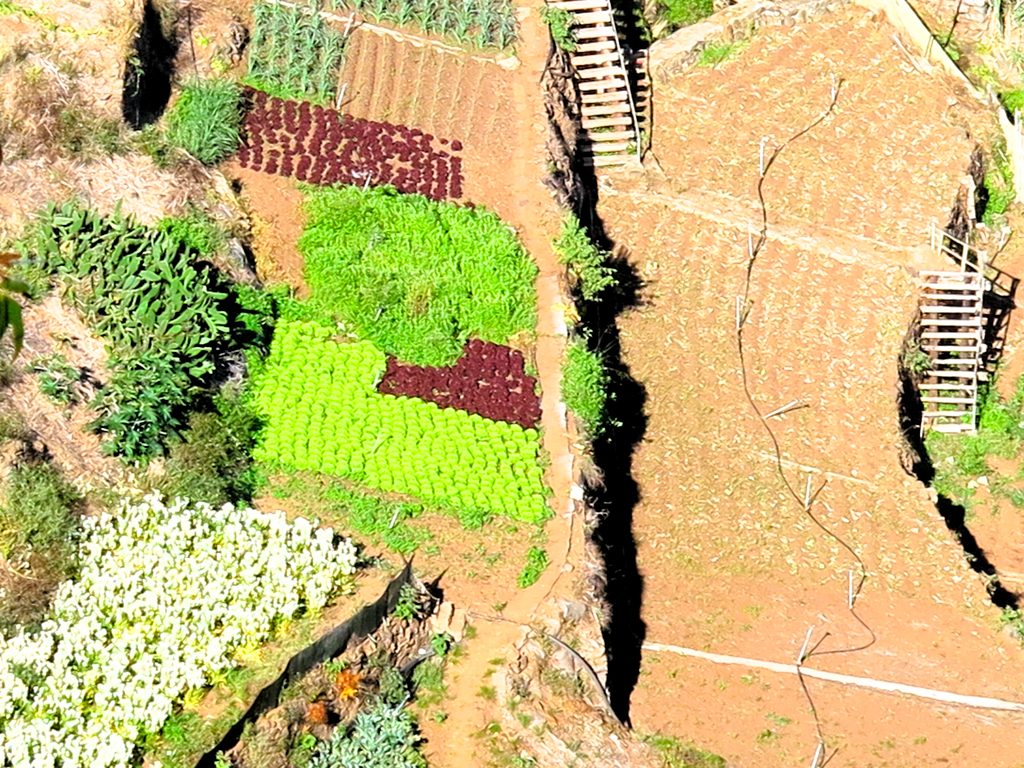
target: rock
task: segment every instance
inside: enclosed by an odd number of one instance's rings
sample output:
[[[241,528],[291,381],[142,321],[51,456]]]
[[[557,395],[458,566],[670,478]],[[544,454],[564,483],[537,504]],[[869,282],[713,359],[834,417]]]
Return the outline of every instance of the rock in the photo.
[[[574,623],[582,620],[586,613],[586,607],[583,603],[574,601],[563,601],[561,605],[561,612],[563,617],[566,621]]]

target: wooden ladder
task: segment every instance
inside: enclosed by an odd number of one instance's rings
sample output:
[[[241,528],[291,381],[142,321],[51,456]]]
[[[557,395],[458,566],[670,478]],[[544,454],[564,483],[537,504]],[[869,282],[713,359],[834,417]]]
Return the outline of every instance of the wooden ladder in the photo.
[[[609,0],[548,0],[549,6],[565,10],[573,14],[576,49],[570,56],[582,102],[582,128],[581,147],[586,165],[597,166],[621,165],[639,161],[640,153],[639,130],[629,74],[620,44]]]
[[[975,433],[977,425],[979,384],[987,377],[981,361],[984,354],[984,298],[986,287],[984,274],[964,263],[962,271],[921,271],[921,350],[930,357],[930,369],[918,387],[923,407],[921,426],[922,435],[928,430],[951,433]]]

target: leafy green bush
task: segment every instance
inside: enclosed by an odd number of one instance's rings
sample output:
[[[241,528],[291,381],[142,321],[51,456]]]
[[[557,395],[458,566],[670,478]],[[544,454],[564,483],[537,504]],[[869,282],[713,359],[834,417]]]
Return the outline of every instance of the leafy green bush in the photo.
[[[121,215],[119,208],[108,218],[69,203],[58,209],[53,203],[39,215],[31,240],[21,245],[35,269],[60,277],[71,299],[94,331],[107,340],[112,378],[93,404],[100,413],[93,427],[112,436],[107,450],[137,462],[161,453],[168,440],[176,436],[183,425],[179,410],[204,388],[215,368],[217,354],[233,345],[225,301],[228,296],[214,270],[197,259],[197,254],[169,231],[153,231]]]
[[[1024,111],[1024,88],[1019,88],[1012,90],[1003,92],[998,95],[1003,105],[1008,111],[1012,113]]]
[[[337,86],[337,72],[344,58],[345,38],[328,24],[319,13],[319,4],[314,0],[301,0],[292,6],[261,0],[253,5],[254,27],[249,49],[249,73],[245,82],[259,89],[278,97],[312,101],[317,103],[333,105]]]
[[[585,339],[577,337],[567,345],[563,364],[561,392],[563,401],[574,414],[589,437],[595,438],[603,431],[608,394],[609,378],[603,359],[599,354],[589,349]]]
[[[541,6],[540,13],[542,21],[549,27],[552,39],[559,48],[570,53],[576,51],[577,43],[574,30],[574,15],[563,8],[550,6],[545,3]]]
[[[400,706],[381,699],[372,707],[359,713],[350,728],[337,730],[332,740],[323,744],[320,750],[309,762],[308,768],[426,768],[426,761],[417,748],[421,740],[410,715]]]
[[[317,190],[307,199],[308,224],[299,244],[306,261],[306,278],[313,292],[309,302],[314,309],[337,321],[347,330],[410,363],[431,366],[454,364],[469,337],[506,345],[512,336],[533,330],[536,322],[534,284],[536,269],[512,230],[492,212],[431,201],[419,195],[401,195],[390,187],[362,191],[359,187]]]
[[[51,573],[67,575],[73,570],[80,520],[81,496],[52,464],[42,462],[15,466],[0,488],[0,548],[4,557],[10,560],[33,561]]]
[[[267,420],[256,458],[298,468],[330,473],[382,491],[406,494],[457,512],[464,526],[477,527],[493,514],[503,514],[536,523],[551,516],[546,503],[542,470],[537,461],[539,446],[537,430],[488,419],[456,409],[444,409],[423,400],[379,394],[375,387],[386,366],[383,353],[368,342],[337,343],[330,329],[313,323],[279,323],[264,373],[256,384],[255,408]]]
[[[235,151],[240,141],[239,128],[241,120],[241,92],[239,86],[233,81],[225,79],[194,79],[185,84],[179,97],[167,115],[167,140],[171,144],[182,148],[205,165],[215,165]]]
[[[220,252],[226,246],[227,236],[221,225],[205,212],[195,207],[189,207],[185,215],[181,216],[165,217],[156,224],[156,229],[161,232],[165,232],[186,248],[200,255],[207,256]]]
[[[572,286],[579,297],[586,301],[593,301],[605,290],[617,284],[613,268],[608,265],[609,253],[596,247],[587,233],[573,214],[569,214],[563,221],[561,235],[554,243],[560,263],[568,266]]]
[[[224,504],[251,501],[256,487],[256,475],[251,456],[260,423],[258,416],[240,394],[222,393],[215,398],[215,410],[210,412],[195,412],[190,415],[188,429],[182,433],[182,441],[170,447],[165,465],[165,473],[161,488],[168,497],[183,497],[217,506]]]
[[[1004,142],[1000,140],[993,145],[992,152],[992,166],[985,173],[984,184],[988,197],[982,218],[984,223],[989,226],[994,226],[1014,201],[1016,197],[1013,174],[1007,155],[1007,150]]]
[[[75,400],[75,394],[74,385],[81,380],[81,372],[69,363],[63,355],[58,353],[39,357],[33,362],[33,370],[38,373],[39,388],[43,395],[59,403],[69,404]]]
[[[549,559],[545,550],[532,545],[527,553],[527,562],[522,571],[517,578],[517,585],[521,590],[536,583],[549,564]]]

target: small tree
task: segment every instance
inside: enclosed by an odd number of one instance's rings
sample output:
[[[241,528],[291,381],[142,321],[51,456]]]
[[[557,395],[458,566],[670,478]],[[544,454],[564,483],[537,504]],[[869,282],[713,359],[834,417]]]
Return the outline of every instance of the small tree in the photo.
[[[0,253],[0,341],[10,328],[14,345],[14,358],[20,353],[23,344],[24,330],[21,307],[13,297],[14,294],[29,295],[31,289],[26,284],[8,276],[10,265],[20,257],[18,253]]]

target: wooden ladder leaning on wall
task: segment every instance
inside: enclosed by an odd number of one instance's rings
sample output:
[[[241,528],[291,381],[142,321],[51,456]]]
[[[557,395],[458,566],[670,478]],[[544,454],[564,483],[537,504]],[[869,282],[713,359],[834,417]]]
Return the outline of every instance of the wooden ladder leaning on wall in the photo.
[[[610,166],[638,162],[640,154],[639,128],[629,74],[617,32],[609,0],[548,0],[549,6],[573,13],[576,49],[570,56],[581,97],[583,134],[581,144],[586,164],[593,166]]]

